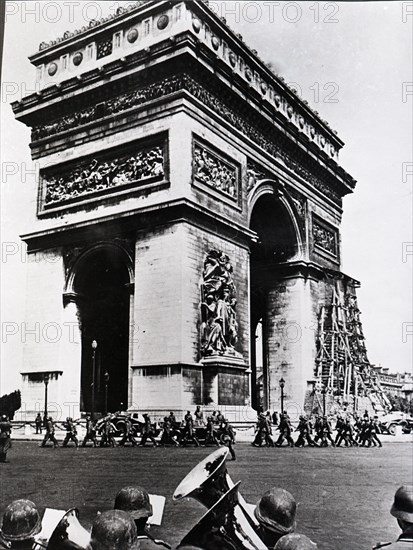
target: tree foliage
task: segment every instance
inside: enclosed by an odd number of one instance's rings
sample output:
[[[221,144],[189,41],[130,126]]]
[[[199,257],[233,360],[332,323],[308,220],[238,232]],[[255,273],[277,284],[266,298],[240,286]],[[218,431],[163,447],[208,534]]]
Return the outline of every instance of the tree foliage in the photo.
[[[387,396],[389,398],[392,408],[392,410],[397,411],[413,414],[413,400],[410,400],[405,397],[394,395],[388,393]]]
[[[7,415],[11,421],[14,417],[15,411],[21,408],[21,394],[19,389],[9,394],[3,395],[0,399],[0,415]]]

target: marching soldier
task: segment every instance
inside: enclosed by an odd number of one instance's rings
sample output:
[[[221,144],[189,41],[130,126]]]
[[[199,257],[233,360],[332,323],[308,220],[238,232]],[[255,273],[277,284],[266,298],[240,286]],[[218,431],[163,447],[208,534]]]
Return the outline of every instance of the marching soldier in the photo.
[[[392,542],[380,543],[373,547],[373,550],[384,548],[387,550],[412,550],[413,546],[413,485],[401,486],[395,493],[394,500],[390,513],[395,517],[402,532],[396,542]]]
[[[36,434],[42,434],[42,429],[43,421],[40,413],[37,413],[37,415],[35,418],[35,422]]]
[[[221,440],[223,444],[227,446],[231,455],[231,459],[234,461],[236,460],[236,456],[233,447],[235,443],[235,432],[233,428],[226,418],[221,426]]]
[[[226,420],[221,412],[222,411],[218,411],[216,417],[216,423],[220,425],[221,424]]]
[[[277,411],[274,411],[272,415],[272,424],[275,426],[279,425],[278,424],[278,415]]]
[[[301,415],[299,418],[299,424],[295,431],[299,431],[299,436],[295,444],[296,447],[305,447],[305,440],[309,446],[314,447],[315,445],[313,440],[311,437],[311,428],[310,424],[305,415]]]
[[[176,418],[173,412],[171,411],[169,416],[169,420],[172,426],[172,428],[176,428],[175,427],[177,423]]]
[[[3,463],[9,462],[7,460],[7,453],[11,446],[11,433],[12,425],[9,421],[7,415],[2,415],[0,421],[0,462]]]
[[[171,549],[170,545],[164,541],[155,539],[148,531],[147,520],[153,515],[153,511],[149,496],[146,490],[138,486],[129,486],[120,490],[116,496],[115,500],[114,509],[125,511],[131,515],[136,525],[141,550],[149,550],[155,548],[155,546],[162,546],[166,548]]]
[[[109,415],[104,421],[102,428],[102,433],[100,443],[100,447],[107,446],[116,447],[116,442],[114,438],[114,434],[116,433],[116,428],[112,421],[112,417]]]
[[[368,444],[369,448],[373,442],[373,446],[377,446],[382,447],[382,444],[380,440],[377,435],[377,434],[381,433],[380,427],[379,425],[378,416],[375,416],[370,422],[369,426],[370,436]]]
[[[318,414],[315,414],[314,429],[316,434],[314,440],[315,445],[321,446],[323,442],[323,424],[322,420]],[[318,444],[318,441],[320,441],[320,444]]]
[[[96,427],[92,421],[90,416],[86,416],[86,433],[82,443],[82,447],[85,447],[87,443],[89,440],[93,442],[93,447],[97,447],[96,431]]]
[[[200,406],[198,405],[194,413],[195,419],[195,426],[201,427],[205,426],[204,418],[203,415],[203,411],[202,411]]]
[[[174,434],[173,429],[173,427],[170,420],[170,417],[166,416],[164,418],[163,429],[161,437],[161,445],[165,445],[172,444],[176,446],[177,447],[179,447],[179,442]]]
[[[134,428],[131,420],[131,416],[129,414],[126,418],[125,423],[124,435],[123,435],[122,439],[119,444],[120,446],[124,446],[127,442],[131,442],[132,446],[136,446],[137,442],[134,437]]]
[[[197,447],[199,446],[199,442],[196,436],[196,435],[193,423],[193,418],[189,410],[187,413],[184,418],[185,424],[183,444],[185,445],[186,443],[189,439],[193,441]]]
[[[207,419],[206,432],[205,445],[206,447],[209,443],[213,443],[217,446],[219,446],[219,441],[218,441],[216,432],[212,417],[213,416],[208,416]]]
[[[34,503],[29,500],[20,499],[12,501],[5,509],[2,520],[1,533],[1,537],[8,543],[8,547],[12,549],[26,550],[30,550],[34,547],[35,541],[35,536],[40,532],[42,527],[39,513]]]
[[[337,417],[336,426],[336,432],[335,443],[337,447],[339,447],[344,439],[344,428],[345,426],[344,419],[340,416]],[[347,442],[346,445],[347,447]]]
[[[327,416],[324,416],[322,422],[322,442],[321,446],[328,446],[328,442],[329,440],[331,444],[334,448],[335,447],[335,443],[332,438],[332,430],[330,422],[328,420]]]
[[[143,416],[145,420],[145,422],[142,429],[142,437],[139,446],[145,446],[146,442],[148,438],[153,442],[153,446],[157,448],[158,445],[154,437],[155,436],[150,420],[150,418],[146,412]]]
[[[267,446],[274,447],[274,443],[270,433],[272,433],[271,426],[269,422],[264,413],[259,413],[257,421],[257,428],[256,436],[254,440],[253,445],[257,447],[261,447],[264,440],[265,440]]]
[[[46,432],[44,438],[42,442],[41,447],[45,447],[48,440],[49,440],[53,443],[54,447],[55,448],[59,446],[59,445],[55,437],[55,429],[53,420],[51,416],[49,416],[46,421]]]
[[[254,514],[259,523],[258,534],[266,546],[272,549],[279,539],[284,536],[295,531],[296,523],[295,519],[296,509],[296,502],[293,496],[287,491],[283,489],[274,487],[263,495],[255,507]]]
[[[294,448],[294,442],[291,436],[292,429],[290,420],[288,415],[285,410],[280,416],[280,421],[278,429],[280,432],[279,438],[275,444],[276,447],[281,447],[285,437],[287,441],[287,445],[292,448]]]
[[[67,447],[68,443],[71,441],[75,442],[76,449],[78,446],[77,431],[72,418],[68,417],[67,416],[65,425],[66,431],[66,435],[63,442],[63,447]]]
[[[368,419],[364,417],[361,424],[360,433],[359,435],[360,439],[360,446],[364,447],[369,442],[371,433],[370,430],[370,423]]]

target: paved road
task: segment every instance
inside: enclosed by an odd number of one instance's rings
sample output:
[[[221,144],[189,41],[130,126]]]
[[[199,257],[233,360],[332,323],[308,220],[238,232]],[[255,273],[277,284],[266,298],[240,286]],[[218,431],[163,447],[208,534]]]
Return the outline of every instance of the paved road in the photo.
[[[413,449],[410,443],[388,443],[381,449],[265,449],[257,449],[241,443],[236,446],[237,462],[228,462],[228,471],[234,481],[242,480],[241,491],[247,501],[255,502],[266,489],[272,486],[280,486],[290,491],[298,501],[298,531],[306,534],[318,543],[320,550],[355,550],[369,549],[374,542],[394,539],[398,533],[396,521],[388,514],[395,489],[404,482],[413,483]],[[79,507],[81,522],[88,528],[97,512],[112,508],[115,492],[127,484],[140,484],[152,493],[165,495],[167,499],[163,527],[153,529],[153,533],[176,545],[206,510],[193,499],[177,503],[171,503],[171,496],[178,483],[195,464],[214,449],[201,448],[171,449],[154,448],[78,449],[40,449],[35,442],[15,442],[9,454],[10,464],[0,464],[0,513],[13,498],[30,498],[42,509],[46,506],[63,509],[75,506]]]

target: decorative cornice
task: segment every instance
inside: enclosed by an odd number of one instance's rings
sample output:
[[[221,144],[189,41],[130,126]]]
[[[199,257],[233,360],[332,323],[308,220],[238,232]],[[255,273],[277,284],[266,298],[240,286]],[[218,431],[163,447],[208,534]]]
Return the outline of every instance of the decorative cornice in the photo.
[[[78,113],[66,115],[57,121],[33,129],[33,135],[39,138],[47,133],[55,135],[72,128],[77,128],[81,125],[96,120],[100,120],[106,116],[113,115],[155,99],[169,95],[181,90],[185,90],[228,122],[236,129],[249,138],[279,161],[337,204],[341,204],[340,196],[350,192],[352,186],[340,193],[333,188],[337,185],[336,178],[325,171],[325,178],[315,173],[322,173],[322,167],[293,145],[273,127],[263,130],[269,124],[261,125],[257,124],[256,117],[241,114],[229,106],[215,94],[211,92],[193,78],[186,74],[182,74],[166,78],[161,81],[101,103],[87,107]],[[309,168],[313,164],[313,169]]]

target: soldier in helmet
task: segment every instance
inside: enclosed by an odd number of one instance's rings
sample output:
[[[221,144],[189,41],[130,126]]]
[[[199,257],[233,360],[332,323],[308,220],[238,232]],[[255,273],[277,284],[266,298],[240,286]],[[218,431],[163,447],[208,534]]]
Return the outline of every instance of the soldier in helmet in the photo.
[[[182,444],[184,445],[190,440],[192,440],[195,444],[195,446],[199,447],[199,442],[197,438],[192,415],[191,414],[188,410],[184,418],[185,424],[184,432],[183,437]]]
[[[317,545],[306,536],[304,535],[294,533],[283,536],[275,545],[274,550],[317,550]]]
[[[134,429],[131,418],[131,414],[126,417],[125,424],[124,433],[122,439],[119,444],[120,446],[124,446],[127,442],[131,442],[132,446],[136,446],[137,442],[134,436]]]
[[[111,510],[102,513],[97,516],[92,526],[90,546],[92,550],[140,550],[140,546],[136,526],[130,514],[121,510]]]
[[[82,447],[86,446],[88,440],[91,440],[93,443],[93,447],[97,447],[96,431],[96,427],[92,420],[90,416],[86,416],[86,433],[84,438],[82,442]]]
[[[235,432],[232,426],[226,418],[221,425],[221,442],[228,447],[232,460],[235,461],[236,459],[235,450],[234,452],[233,446],[235,443]]]
[[[148,438],[152,441],[154,447],[157,447],[158,445],[155,439],[155,433],[152,426],[149,415],[146,412],[143,416],[145,420],[145,422],[142,428],[142,434],[141,441],[139,445],[140,446],[145,446],[146,442]]]
[[[141,546],[142,550],[154,548],[154,545],[163,546],[170,549],[172,547],[163,541],[155,539],[148,533],[147,522],[152,515],[153,511],[149,496],[146,490],[138,486],[128,486],[120,490],[116,496],[114,507],[115,510],[123,510],[131,515],[137,528],[138,537],[141,542]]]
[[[413,485],[404,485],[397,490],[394,497],[394,501],[390,511],[391,515],[395,517],[402,532],[397,541],[392,543],[388,542],[384,543],[380,543],[373,547],[373,550],[382,548],[398,550],[411,550],[413,547]]]
[[[297,426],[296,431],[299,431],[299,436],[295,444],[296,447],[304,447],[306,441],[309,446],[313,447],[315,446],[314,442],[311,437],[311,426],[306,416],[307,415],[300,415],[298,427]]]
[[[21,550],[28,550],[32,548],[35,542],[34,538],[41,530],[41,521],[39,513],[34,503],[29,500],[20,499],[12,502],[5,509],[2,520],[1,532],[1,536],[8,544],[10,548],[15,548]]]
[[[296,524],[295,520],[296,508],[296,502],[293,496],[287,490],[275,487],[265,493],[258,502],[255,508],[254,514],[259,523],[258,534],[268,548],[273,548],[276,542],[283,536],[295,531]]]
[[[45,447],[48,440],[52,441],[53,444],[55,448],[59,446],[59,445],[55,437],[55,429],[52,417],[50,416],[49,416],[46,421],[46,432],[44,438],[42,442],[41,447]]]
[[[280,434],[274,446],[281,447],[283,442],[285,438],[289,447],[294,448],[294,442],[291,435],[292,429],[291,422],[289,416],[285,410],[280,416],[280,420],[278,428]]]
[[[66,429],[66,435],[63,442],[63,447],[66,447],[70,441],[73,441],[77,449],[78,445],[77,432],[73,419],[71,417],[67,417],[64,425]]]
[[[2,415],[0,419],[0,462],[5,463],[7,462],[7,453],[11,445],[11,436],[10,438],[11,433],[12,425],[9,421],[7,415]]]

